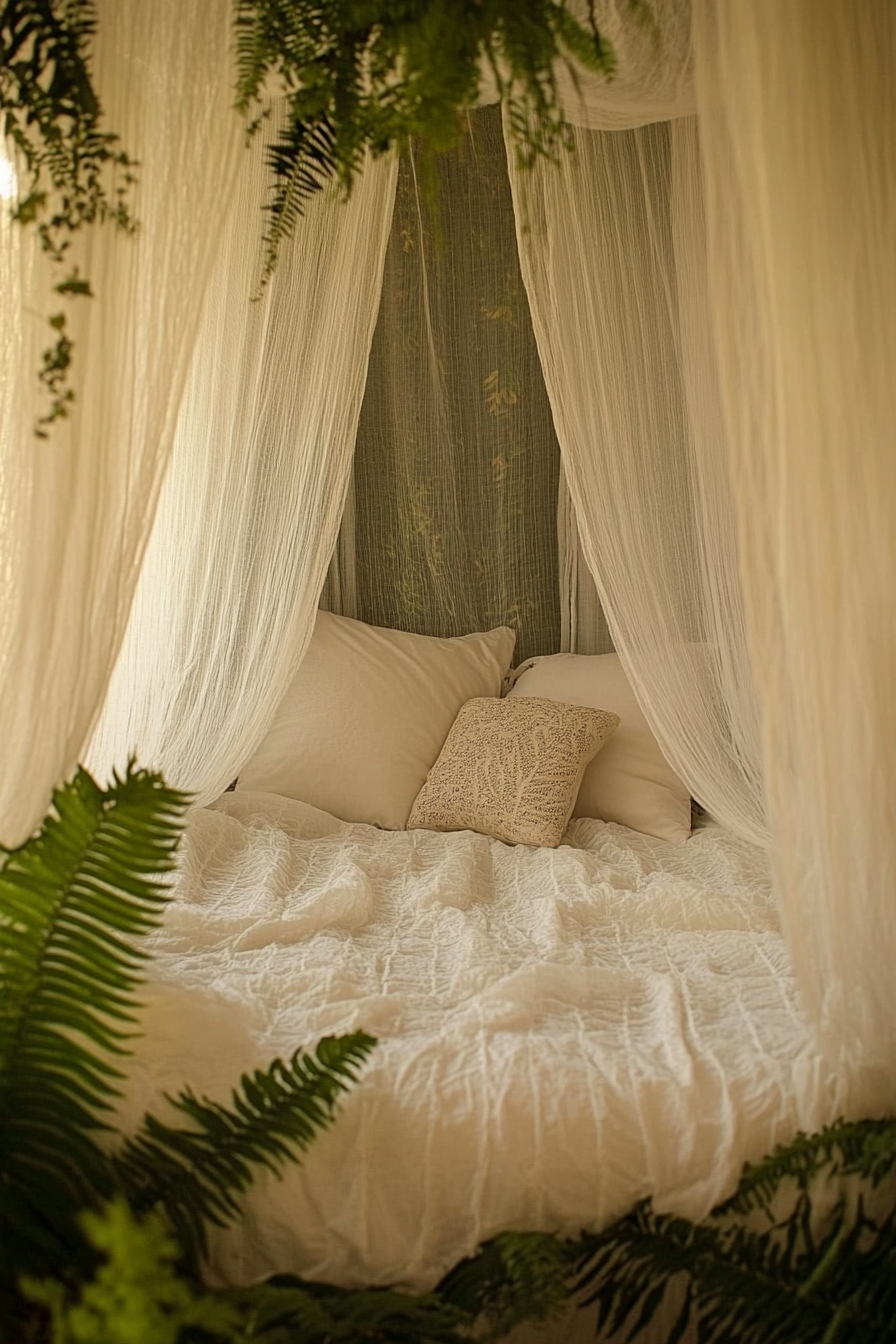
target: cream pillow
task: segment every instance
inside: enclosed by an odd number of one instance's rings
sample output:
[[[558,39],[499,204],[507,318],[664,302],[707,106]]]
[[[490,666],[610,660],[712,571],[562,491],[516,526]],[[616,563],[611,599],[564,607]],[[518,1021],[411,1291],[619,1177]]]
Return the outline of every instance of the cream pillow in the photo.
[[[532,660],[531,665],[525,664],[509,694],[509,698],[536,696],[613,711],[620,719],[619,729],[585,772],[572,816],[592,817],[614,822],[675,843],[683,843],[690,835],[690,797],[688,789],[664,758],[640,708],[616,653],[596,656],[561,654]]]
[[[566,829],[585,767],[620,722],[613,713],[559,703],[550,699],[522,697],[513,699],[471,699],[461,709],[438,758],[412,808],[407,827],[440,830],[473,830],[509,843],[557,847]]]
[[[413,804],[461,706],[473,696],[498,696],[513,653],[515,633],[506,627],[453,639],[432,638],[376,627],[321,611],[305,658],[277,710],[265,739],[240,773],[237,789],[269,791],[305,801],[346,821],[370,823],[388,829],[403,829]]]

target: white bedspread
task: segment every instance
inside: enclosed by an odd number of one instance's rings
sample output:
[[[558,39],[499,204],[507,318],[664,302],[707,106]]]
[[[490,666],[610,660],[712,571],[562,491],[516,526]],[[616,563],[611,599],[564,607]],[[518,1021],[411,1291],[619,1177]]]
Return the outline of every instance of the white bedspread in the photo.
[[[262,1173],[240,1225],[213,1239],[212,1273],[219,1280],[246,1281],[283,1269],[347,1285],[393,1283],[426,1288],[485,1239],[507,1228],[572,1233],[601,1226],[649,1193],[661,1207],[700,1217],[733,1186],[744,1159],[755,1159],[798,1127],[813,1128],[839,1113],[836,1081],[816,1051],[799,1010],[761,856],[719,828],[709,827],[678,848],[602,822],[575,821],[559,850],[512,848],[469,833],[388,832],[342,823],[308,806],[271,795],[237,793],[192,814],[183,849],[177,896],[151,946],[155,956],[146,993],[145,1037],[135,1057],[122,1115],[126,1124],[183,1083],[222,1099],[239,1073],[328,1035],[362,1027],[380,1039],[359,1085],[348,1094],[337,1122],[281,1182]]]

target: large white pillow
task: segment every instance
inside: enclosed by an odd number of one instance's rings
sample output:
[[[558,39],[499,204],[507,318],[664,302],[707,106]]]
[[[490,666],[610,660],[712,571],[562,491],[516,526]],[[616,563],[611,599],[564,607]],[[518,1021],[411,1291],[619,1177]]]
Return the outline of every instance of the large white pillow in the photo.
[[[238,789],[273,792],[304,801],[346,821],[370,823],[388,829],[404,829],[412,805],[439,753],[462,705],[472,697],[498,696],[513,655],[515,633],[507,627],[453,639],[437,639],[368,625],[321,611],[305,658],[277,710],[267,736],[239,776]]]
[[[616,654],[594,655],[559,654],[532,660],[517,678],[508,695],[542,697],[609,711],[620,716],[620,726],[586,769],[572,816],[597,818],[618,823],[647,834],[682,844],[690,835],[690,797],[688,789],[665,759],[646,721]]]

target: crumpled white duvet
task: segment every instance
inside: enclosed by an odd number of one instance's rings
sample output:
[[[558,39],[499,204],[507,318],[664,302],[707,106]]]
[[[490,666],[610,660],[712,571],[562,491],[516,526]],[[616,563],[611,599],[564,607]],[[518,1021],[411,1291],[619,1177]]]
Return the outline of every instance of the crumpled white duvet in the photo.
[[[799,1007],[761,854],[713,825],[679,848],[600,821],[574,821],[559,850],[507,846],[471,833],[388,832],[340,822],[304,804],[267,794],[236,793],[192,813],[182,850],[178,883],[162,929],[152,937],[143,1039],[132,1062],[120,1119],[129,1126],[148,1108],[166,1113],[161,1094],[184,1085],[224,1100],[239,1074],[329,1035],[364,1028],[380,1040],[357,1086],[347,1094],[336,1123],[281,1180],[261,1172],[239,1224],[213,1238],[210,1272],[216,1281],[247,1281],[285,1270],[346,1285],[395,1284],[424,1289],[500,1229],[547,1230],[568,1234],[600,1227],[647,1194],[661,1207],[698,1218],[731,1189],[742,1166],[794,1132],[835,1118],[840,1104],[835,1076],[817,1051]]]

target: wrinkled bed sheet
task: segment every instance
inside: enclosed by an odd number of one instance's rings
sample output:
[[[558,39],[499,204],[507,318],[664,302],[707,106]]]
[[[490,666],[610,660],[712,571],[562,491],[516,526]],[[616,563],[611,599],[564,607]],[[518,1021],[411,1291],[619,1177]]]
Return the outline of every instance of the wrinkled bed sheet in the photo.
[[[557,851],[507,846],[471,833],[389,832],[341,822],[304,804],[267,794],[236,793],[190,815],[176,889],[162,929],[154,935],[142,1041],[132,1063],[121,1118],[128,1126],[150,1107],[166,1113],[161,1094],[184,1085],[224,1100],[239,1074],[329,1035],[364,1028],[380,1041],[334,1125],[281,1180],[262,1172],[237,1226],[213,1238],[211,1272],[216,1281],[249,1281],[284,1269],[346,1285],[394,1283],[424,1289],[498,1230],[595,1230],[648,1194],[663,1208],[699,1217],[732,1188],[744,1160],[755,1159],[799,1127],[812,1129],[839,1113],[836,1079],[814,1046],[797,1001],[761,854],[717,826],[708,826],[680,848],[606,823],[577,820]]]

